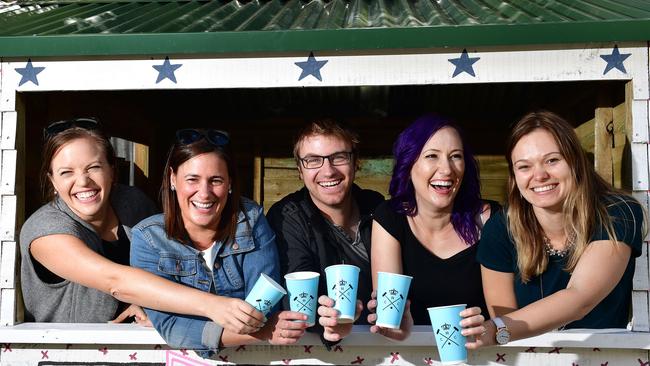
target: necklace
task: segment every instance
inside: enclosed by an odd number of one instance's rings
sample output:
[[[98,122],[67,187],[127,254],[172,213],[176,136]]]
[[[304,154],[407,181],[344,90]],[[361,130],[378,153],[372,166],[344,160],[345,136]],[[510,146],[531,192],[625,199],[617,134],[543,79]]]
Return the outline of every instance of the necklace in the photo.
[[[545,250],[548,256],[557,256],[561,258],[565,257],[572,248],[574,247],[576,239],[576,235],[573,231],[569,236],[568,234],[565,244],[565,249],[561,250],[554,249],[551,244],[550,239],[544,235],[543,240],[545,246]]]

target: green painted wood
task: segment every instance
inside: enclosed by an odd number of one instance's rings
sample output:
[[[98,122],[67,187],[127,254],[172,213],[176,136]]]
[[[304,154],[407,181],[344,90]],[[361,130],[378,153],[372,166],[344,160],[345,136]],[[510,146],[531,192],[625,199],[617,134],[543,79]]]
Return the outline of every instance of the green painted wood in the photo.
[[[245,2],[229,0],[202,1],[146,0],[50,0],[21,3],[22,9],[0,13],[0,57],[94,55],[193,54],[247,52],[290,52],[393,49],[411,48],[493,46],[638,41],[650,41],[650,1],[642,0],[332,0],[256,0]]]

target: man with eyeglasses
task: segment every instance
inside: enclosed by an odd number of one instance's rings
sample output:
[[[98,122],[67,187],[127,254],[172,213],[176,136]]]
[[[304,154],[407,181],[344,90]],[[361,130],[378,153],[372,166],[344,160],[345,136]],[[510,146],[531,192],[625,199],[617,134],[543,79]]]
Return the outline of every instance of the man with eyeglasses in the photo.
[[[370,264],[370,237],[373,211],[384,199],[380,193],[362,189],[353,183],[358,169],[357,138],[355,134],[330,120],[318,120],[306,126],[299,134],[296,140],[293,153],[296,160],[299,175],[305,185],[302,189],[285,197],[270,208],[267,218],[275,232],[283,274],[299,271],[312,271],[321,273],[319,284],[319,296],[327,294],[325,272],[327,266],[346,263],[358,266],[360,270],[358,292],[358,311],[362,311],[357,323],[367,324],[367,312],[365,306],[370,298],[372,287]],[[312,329],[320,333],[326,346],[330,346],[350,333],[352,324],[338,324],[331,299],[321,296],[318,326]]]

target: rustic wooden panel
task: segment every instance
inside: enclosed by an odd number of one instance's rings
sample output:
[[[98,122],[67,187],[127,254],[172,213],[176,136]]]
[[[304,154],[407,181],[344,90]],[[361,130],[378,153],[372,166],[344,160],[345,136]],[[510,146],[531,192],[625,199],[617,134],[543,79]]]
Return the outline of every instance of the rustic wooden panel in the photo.
[[[15,86],[18,84],[10,85],[5,73],[4,70],[10,70],[6,62],[0,62],[0,112],[4,112],[7,111],[11,112],[15,111],[15,95],[16,97]]]
[[[580,142],[583,149],[587,152],[593,154],[595,146],[595,136],[594,132],[595,126],[595,119],[592,119],[580,125],[574,129]]]
[[[15,309],[15,299],[16,291],[13,289],[0,289],[0,326],[10,326],[14,325]]]
[[[649,121],[648,116],[649,100],[632,100],[631,103],[631,110],[633,123],[632,124],[632,142],[649,142]]]
[[[17,112],[2,112],[0,118],[2,122],[1,127],[1,132],[0,149],[15,149],[16,138],[17,120]]]
[[[255,156],[253,163],[253,200],[263,205],[262,196],[262,181],[263,177],[262,166],[262,158],[259,156]]]
[[[149,146],[133,142],[134,154],[134,163],[141,171],[145,177],[149,177]]]
[[[0,288],[15,288],[15,280],[17,253],[16,242],[2,242],[1,248],[0,261]]]
[[[16,172],[17,154],[17,150],[2,150],[1,155],[2,162],[1,171],[2,171],[0,181],[0,194],[15,194]]]
[[[650,312],[649,303],[649,296],[647,291],[632,291],[632,300],[633,316],[632,329],[633,331],[646,332],[650,331],[650,325],[649,316]]]
[[[646,212],[650,212],[650,193],[646,191],[639,191],[635,192],[632,192],[632,196],[639,201],[642,206],[646,209]],[[648,232],[645,238],[644,237],[645,242],[650,241],[650,230],[648,230]]]
[[[642,255],[636,259],[636,266],[633,281],[633,290],[646,291],[650,291],[650,274],[649,267],[648,248],[648,244],[644,242],[643,246]]]
[[[626,132],[626,120],[627,112],[625,103],[622,103],[613,108],[613,136],[614,146],[611,153],[612,159],[612,185],[617,188],[622,188],[624,184],[625,174],[624,169],[626,169],[624,161],[624,156],[627,143]],[[611,142],[611,135],[610,137],[610,144]]]
[[[15,225],[16,219],[16,209],[17,197],[14,195],[3,195],[0,199],[0,240],[5,241],[15,241],[15,233],[16,229]]]
[[[609,128],[613,128],[613,110],[609,107],[605,107],[603,108],[597,108],[595,112],[595,117],[594,134],[595,138],[594,153],[594,162],[595,168],[599,175],[608,182],[612,182],[613,178],[612,173],[612,146],[611,137],[608,131]]]
[[[263,201],[263,205],[267,209],[273,204],[288,194],[301,188],[303,184],[299,177],[297,168],[294,160],[290,158],[265,158],[260,162],[263,166],[260,171],[264,179],[255,178],[255,183],[260,182],[264,186],[259,188]],[[482,192],[483,198],[504,202],[506,195],[506,185],[508,176],[507,163],[503,156],[482,155],[477,157],[481,173]],[[360,163],[360,169],[356,174],[355,183],[364,188],[378,191],[388,198],[388,187],[392,173],[393,158],[378,158],[374,159],[362,159]]]
[[[589,154],[593,155],[596,171],[606,180],[618,188],[622,187],[625,167],[623,159],[627,143],[626,136],[626,129],[627,107],[626,103],[622,103],[613,108],[597,108],[595,112],[596,118],[586,122],[575,128],[576,133],[584,150]]]
[[[636,191],[639,190],[649,190],[648,179],[648,144],[642,143],[631,143],[632,175],[632,189]]]

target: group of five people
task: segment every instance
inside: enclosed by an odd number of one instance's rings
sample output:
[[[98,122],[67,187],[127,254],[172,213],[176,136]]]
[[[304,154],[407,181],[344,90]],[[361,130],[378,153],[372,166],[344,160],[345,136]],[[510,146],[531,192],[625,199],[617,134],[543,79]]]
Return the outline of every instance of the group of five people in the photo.
[[[161,190],[162,214],[155,215],[156,206],[137,189],[116,184],[115,157],[109,141],[93,120],[79,119],[54,123],[44,130],[45,144],[41,183],[48,201],[24,223],[20,235],[22,285],[27,320],[45,322],[101,322],[134,317],[137,322],[153,325],[170,346],[207,351],[261,341],[279,345],[296,343],[307,329],[305,314],[278,309],[267,319],[244,299],[262,272],[279,282],[281,274],[299,271],[318,271],[324,279],[326,266],[344,263],[360,267],[356,323],[370,324],[370,331],[399,341],[408,338],[412,324],[428,324],[427,307],[465,303],[462,325],[470,349],[537,335],[557,328],[624,328],[628,323],[635,258],[640,255],[646,228],[644,210],[637,201],[605,182],[594,170],[569,123],[551,112],[539,111],[524,116],[511,130],[506,151],[509,173],[506,206],[481,199],[479,167],[458,126],[441,116],[424,115],[402,131],[394,145],[394,168],[387,201],[378,193],[353,184],[359,165],[357,135],[330,120],[313,121],[299,132],[293,153],[304,187],[271,206],[266,217],[258,204],[241,196],[229,134],[213,129],[179,129],[166,161]],[[377,271],[407,274],[413,278],[400,330],[375,326]],[[351,333],[352,323],[339,324],[333,300],[326,296],[325,281],[320,281],[317,331],[327,347]]]

